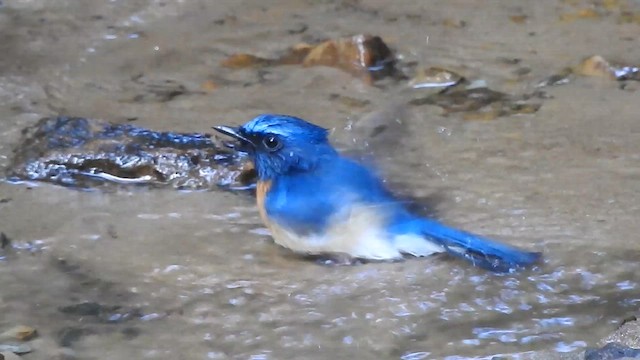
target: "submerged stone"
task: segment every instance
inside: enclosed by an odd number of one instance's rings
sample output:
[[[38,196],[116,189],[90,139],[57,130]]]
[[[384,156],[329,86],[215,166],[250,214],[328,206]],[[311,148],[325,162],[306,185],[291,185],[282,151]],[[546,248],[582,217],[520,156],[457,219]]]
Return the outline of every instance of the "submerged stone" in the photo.
[[[419,99],[412,101],[411,104],[416,105],[420,105],[427,104],[440,106],[448,113],[472,111],[477,111],[488,105],[506,99],[507,95],[503,93],[495,91],[485,87],[477,88],[451,91],[444,91]]]
[[[58,308],[61,313],[72,316],[87,317],[92,317],[99,322],[108,323],[118,323],[140,318],[144,316],[139,308],[129,308],[116,305],[105,305],[94,302],[83,302],[81,303],[65,306]]]
[[[60,306],[59,311],[66,314],[82,316],[98,316],[101,312],[114,310],[113,307],[106,307],[100,304],[93,302],[85,302],[77,304],[61,307]]]
[[[619,343],[609,343],[602,347],[598,349],[590,348],[585,351],[585,360],[611,360],[627,358],[631,358],[633,359],[640,358],[640,349],[636,349],[623,345]]]
[[[569,68],[565,68],[558,73],[550,76],[539,82],[536,86],[540,88],[545,87],[564,85],[567,84],[571,81],[571,77],[573,73],[573,69]]]
[[[434,94],[424,97],[411,100],[408,104],[417,106],[424,105],[435,105],[441,107],[446,115],[454,113],[463,113],[462,117],[466,120],[492,120],[498,117],[525,114],[531,114],[537,112],[541,106],[538,93],[515,96],[492,90],[484,86],[459,89],[454,89],[459,86],[453,86]]]
[[[21,144],[15,149],[13,161],[8,170],[9,181],[43,181],[71,187],[90,188],[107,184],[133,184],[196,190],[217,187],[245,188],[253,183],[254,171],[247,164],[246,158],[242,154],[214,143],[207,134],[190,133],[158,132],[127,124],[112,124],[104,121],[75,117],[53,117],[44,119],[24,130]]]
[[[84,336],[96,334],[94,330],[84,327],[67,327],[60,330],[57,335],[57,341],[60,346],[66,347],[70,347]]]
[[[464,80],[463,76],[449,70],[437,67],[432,67],[428,68],[420,68],[409,82],[409,86],[415,89],[426,88],[436,88],[453,86]]]

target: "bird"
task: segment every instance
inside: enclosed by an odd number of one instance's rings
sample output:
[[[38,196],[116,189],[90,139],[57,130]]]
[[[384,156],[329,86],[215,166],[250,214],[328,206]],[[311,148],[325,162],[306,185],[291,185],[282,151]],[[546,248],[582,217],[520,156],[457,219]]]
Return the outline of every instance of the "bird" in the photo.
[[[329,141],[329,130],[295,116],[279,114],[261,114],[239,127],[225,126],[213,126],[215,130],[236,140],[239,151],[246,152],[257,173],[256,195],[258,211],[263,222],[270,232],[275,243],[303,255],[333,255],[365,261],[401,261],[408,257],[425,257],[433,254],[446,253],[465,260],[477,267],[499,273],[512,272],[535,265],[541,258],[542,253],[526,251],[513,246],[449,226],[439,221],[425,217],[411,210],[407,203],[389,189],[377,172],[357,159],[340,153]]]

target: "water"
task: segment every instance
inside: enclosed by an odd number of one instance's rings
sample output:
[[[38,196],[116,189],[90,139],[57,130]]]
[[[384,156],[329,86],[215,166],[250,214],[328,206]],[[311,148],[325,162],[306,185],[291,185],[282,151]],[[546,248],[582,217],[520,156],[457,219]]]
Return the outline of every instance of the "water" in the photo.
[[[7,38],[0,46],[6,55],[0,58],[0,162],[6,166],[22,129],[42,116],[60,113],[119,121],[135,118],[134,124],[163,131],[204,132],[217,124],[239,124],[262,112],[292,113],[333,129],[332,136],[343,149],[353,145],[353,122],[377,112],[396,111],[400,121],[369,144],[386,176],[401,191],[425,199],[444,222],[546,254],[542,267],[513,275],[494,275],[445,258],[419,259],[398,263],[331,268],[300,259],[275,246],[267,236],[250,196],[225,192],[182,192],[125,187],[106,192],[83,192],[47,185],[0,185],[0,230],[12,238],[15,249],[0,259],[0,330],[21,323],[36,327],[41,335],[28,359],[41,359],[61,351],[58,342],[64,329],[85,331],[71,346],[78,358],[293,359],[357,358],[434,359],[489,358],[495,354],[511,354],[518,358],[531,358],[544,349],[560,354],[593,345],[639,305],[638,238],[640,131],[637,82],[624,89],[602,79],[575,78],[568,85],[546,89],[550,97],[536,114],[470,122],[455,115],[443,116],[438,107],[403,107],[413,93],[400,84],[374,88],[334,68],[269,67],[267,78],[254,70],[229,71],[216,65],[230,53],[245,52],[268,55],[307,39],[341,36],[366,32],[380,35],[408,61],[451,68],[487,82],[495,90],[524,94],[542,79],[594,53],[628,62],[640,58],[636,24],[618,24],[615,11],[599,18],[562,22],[557,14],[591,6],[586,2],[525,2],[403,1],[393,5],[380,1],[268,1],[207,1],[49,2],[33,0],[0,7],[0,27]],[[87,301],[123,308],[108,318],[62,314],[58,308]],[[146,96],[142,102],[131,101],[168,79],[182,84],[193,93],[162,102]],[[337,102],[331,93],[368,101],[360,106]],[[217,90],[200,91],[208,78],[222,85]],[[512,23],[508,16],[527,14],[525,24]],[[463,28],[442,25],[445,19],[466,22]],[[119,321],[118,315],[137,308],[131,320]],[[531,69],[523,78],[513,74],[520,66]],[[503,58],[522,59],[517,65],[504,64]],[[146,82],[134,81],[142,73]]]

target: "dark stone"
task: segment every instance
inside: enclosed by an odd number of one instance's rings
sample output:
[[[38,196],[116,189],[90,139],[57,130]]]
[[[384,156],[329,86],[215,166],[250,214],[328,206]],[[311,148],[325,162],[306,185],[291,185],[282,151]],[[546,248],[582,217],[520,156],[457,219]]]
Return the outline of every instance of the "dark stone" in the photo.
[[[81,327],[70,327],[61,329],[58,333],[58,345],[65,347],[70,347],[84,336],[94,334],[94,331],[90,329]]]
[[[513,74],[517,76],[523,76],[527,75],[531,73],[532,69],[528,67],[521,67],[513,71]]]
[[[638,315],[631,315],[623,319],[619,327],[621,327],[626,324],[630,322],[633,322],[639,320]]]
[[[139,318],[143,315],[140,309],[136,308],[125,308],[121,306],[112,306],[100,304],[96,302],[84,302],[82,303],[61,307],[60,306],[59,311],[68,315],[77,316],[94,317],[97,322],[104,323],[120,323],[134,319]]]
[[[585,360],[611,360],[625,358],[640,358],[640,349],[636,349],[628,347],[619,343],[608,343],[603,347],[598,349],[594,348],[588,348],[585,352]]]
[[[208,189],[216,186],[245,188],[252,185],[256,180],[252,177],[249,183],[238,183],[239,177],[244,174],[247,161],[244,155],[213,142],[209,134],[191,133],[158,132],[127,124],[112,124],[104,121],[62,116],[42,119],[33,126],[23,130],[23,141],[14,151],[15,155],[8,171],[9,179],[14,181],[27,180],[45,181],[65,186],[87,188],[110,184],[169,186],[180,189]]]
[[[0,235],[0,249],[4,249],[8,247],[9,246],[11,242],[10,238],[8,238],[4,232],[1,232]]]
[[[109,224],[107,227],[107,233],[111,239],[117,239],[118,238],[118,234],[114,224]]]
[[[492,90],[486,87],[482,87],[467,89],[459,89],[460,86],[451,86],[439,92],[425,97],[410,100],[408,104],[417,106],[424,105],[435,105],[441,107],[444,111],[444,115],[463,112],[468,113],[464,115],[464,118],[472,120],[476,118],[485,120],[495,118],[501,116],[506,116],[518,114],[528,114],[535,113],[541,107],[541,103],[537,101],[538,97],[533,94],[527,94],[515,96]]]
[[[104,310],[104,306],[94,302],[85,302],[77,304],[61,307],[59,309],[60,312],[71,315],[84,316],[98,316]]]
[[[424,98],[416,99],[410,102],[411,105],[423,105],[427,104],[440,106],[446,111],[451,113],[455,112],[476,111],[487,105],[506,99],[508,95],[486,88],[474,88],[472,89],[450,91],[443,91]]]
[[[53,263],[56,269],[64,273],[73,273],[78,271],[80,267],[78,265],[74,264],[70,264],[67,260],[63,259],[55,259]]]
[[[500,62],[509,65],[516,65],[521,63],[523,59],[517,58],[501,57],[497,59]]]
[[[287,31],[288,34],[300,34],[305,32],[308,28],[308,27],[306,24],[302,23],[296,23],[292,25]]]
[[[124,328],[121,332],[127,340],[131,340],[139,336],[141,332],[142,331],[138,328],[134,327],[126,327],[128,328]]]

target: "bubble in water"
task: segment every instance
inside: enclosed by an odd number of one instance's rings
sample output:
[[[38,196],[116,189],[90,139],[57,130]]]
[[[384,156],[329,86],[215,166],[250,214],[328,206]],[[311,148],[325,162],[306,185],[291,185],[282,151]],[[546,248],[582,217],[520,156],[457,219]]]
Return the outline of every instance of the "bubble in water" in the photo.
[[[419,360],[426,359],[430,354],[430,352],[415,352],[411,353],[408,353],[401,356],[401,360]]]
[[[554,348],[557,352],[565,353],[575,351],[579,349],[584,348],[587,346],[586,342],[582,341],[575,341],[570,343],[562,342],[558,342]]]
[[[623,282],[618,282],[616,285],[619,289],[624,290],[631,290],[636,288],[637,284],[634,283],[630,281],[621,281]]]

